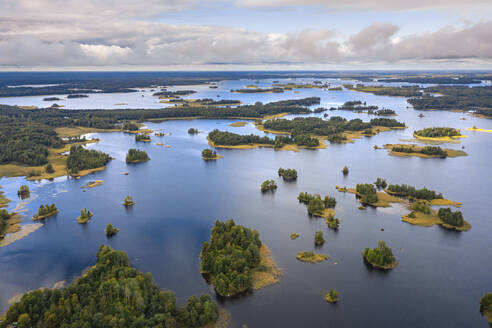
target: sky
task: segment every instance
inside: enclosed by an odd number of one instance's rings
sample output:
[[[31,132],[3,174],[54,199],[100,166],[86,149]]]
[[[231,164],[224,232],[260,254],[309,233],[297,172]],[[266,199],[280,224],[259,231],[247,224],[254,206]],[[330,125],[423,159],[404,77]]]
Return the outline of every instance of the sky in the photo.
[[[0,70],[281,70],[434,69],[492,69],[492,0],[201,0],[0,0]]]

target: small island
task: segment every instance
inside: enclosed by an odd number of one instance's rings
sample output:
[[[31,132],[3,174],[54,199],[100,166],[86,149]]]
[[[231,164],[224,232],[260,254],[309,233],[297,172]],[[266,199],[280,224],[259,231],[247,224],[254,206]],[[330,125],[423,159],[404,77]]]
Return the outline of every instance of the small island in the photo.
[[[334,197],[329,196],[325,196],[323,200],[319,194],[312,195],[306,192],[301,192],[297,198],[300,202],[308,205],[307,208],[308,214],[314,216],[332,220],[336,220],[337,224],[337,229],[339,221],[333,217],[335,213],[333,209],[336,205],[336,201]]]
[[[325,294],[325,299],[328,303],[332,303],[333,304],[338,302],[338,297],[339,293],[332,289],[330,289],[330,291]]]
[[[316,231],[314,238],[314,242],[315,246],[320,246],[324,244],[325,243],[325,239],[324,239],[322,231],[318,230],[319,231]]]
[[[466,152],[460,150],[448,149],[444,149],[438,146],[423,146],[399,144],[387,144],[383,147],[389,150],[389,155],[403,157],[408,157],[413,156],[425,158],[442,158],[451,157],[467,156]]]
[[[61,99],[57,97],[47,97],[42,99],[44,100],[42,101],[60,101]]]
[[[105,229],[105,233],[107,237],[110,237],[116,235],[119,231],[119,229],[115,227],[111,224],[107,224],[107,225]]]
[[[66,97],[69,99],[81,98],[85,98],[89,97],[88,95],[84,94],[70,94]]]
[[[148,134],[144,133],[139,133],[135,134],[135,141],[138,142],[151,142],[152,140]]]
[[[290,239],[292,240],[296,239],[301,235],[298,233],[291,233],[290,235]]]
[[[427,128],[420,130],[414,131],[414,136],[416,139],[433,141],[450,142],[458,142],[454,139],[465,137],[465,136],[461,134],[460,130],[448,127],[430,127],[432,128]]]
[[[130,149],[129,149],[127,154],[126,157],[126,163],[132,164],[137,163],[145,162],[151,159],[149,157],[146,152],[147,151],[132,148]]]
[[[460,231],[468,231],[472,226],[466,221],[465,221],[461,212],[459,211],[453,211],[449,208],[441,208],[437,211],[433,210],[425,201],[420,200],[409,204],[408,208],[411,212],[409,214],[402,216],[402,221],[412,224],[427,227],[435,225],[439,225],[443,228]]]
[[[284,179],[285,180],[293,180],[297,179],[297,171],[294,169],[284,169],[280,167],[278,170],[278,175]]]
[[[261,185],[261,190],[262,192],[273,191],[278,188],[274,180],[265,180]]]
[[[218,155],[215,150],[211,151],[213,150],[207,148],[202,151],[202,158],[205,160],[216,160],[222,158],[222,156]]]
[[[80,224],[84,224],[88,222],[90,222],[89,221],[93,215],[93,213],[89,211],[85,208],[80,211],[80,215],[77,219],[77,222]]]
[[[347,166],[344,166],[343,170],[342,168],[342,172],[344,176],[348,175],[349,171],[349,170]]]
[[[52,205],[47,204],[46,205],[42,205],[38,208],[38,212],[34,215],[32,219],[35,221],[44,219],[48,217],[56,215],[59,212],[55,205],[56,204],[50,204]]]
[[[276,265],[268,249],[260,240],[258,231],[254,230],[238,225],[232,220],[224,222],[216,221],[211,233],[210,240],[203,243],[200,256],[201,260],[201,271],[205,276],[213,285],[217,293],[222,296],[228,297],[236,295],[246,291],[252,288],[257,289],[278,282],[282,272]],[[233,258],[230,254],[234,254]]]
[[[129,196],[126,196],[123,203],[123,204],[125,207],[134,206],[132,205],[137,204],[133,201],[132,196],[127,195]]]
[[[334,230],[338,230],[340,225],[340,221],[337,217],[336,219],[332,213],[330,213],[326,219],[325,220],[325,221],[329,228]]]
[[[301,251],[297,253],[296,258],[300,261],[304,262],[315,263],[327,260],[330,256],[323,254],[318,254],[311,251]]]
[[[199,132],[199,130],[195,128],[189,128],[188,130],[188,134],[195,135],[193,134],[198,134]]]
[[[365,261],[373,267],[378,269],[385,270],[389,270],[395,268],[398,264],[397,260],[396,260],[390,247],[386,245],[385,241],[379,240],[376,248],[372,249],[367,248],[363,250],[362,254]]]
[[[30,197],[30,190],[28,186],[26,185],[21,185],[17,193],[18,195],[21,199],[25,199]]]
[[[492,293],[486,293],[480,300],[480,311],[483,316],[485,316],[489,323],[492,324]]]
[[[67,159],[67,169],[69,173],[73,176],[79,176],[90,172],[97,171],[104,168],[107,163],[111,160],[110,156],[100,151],[92,150],[86,150],[83,146],[77,145],[71,147],[69,155]]]

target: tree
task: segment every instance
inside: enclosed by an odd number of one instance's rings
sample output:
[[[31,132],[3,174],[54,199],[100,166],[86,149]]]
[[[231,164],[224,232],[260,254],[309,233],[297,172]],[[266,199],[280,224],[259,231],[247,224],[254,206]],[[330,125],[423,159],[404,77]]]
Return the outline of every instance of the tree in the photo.
[[[379,240],[376,248],[372,249],[366,248],[363,252],[363,256],[366,261],[375,267],[383,269],[390,269],[394,267],[397,263],[392,251],[390,247],[386,245],[385,241]]]
[[[346,166],[344,166],[344,168],[342,170],[343,175],[348,175],[349,171],[348,167]]]
[[[211,151],[213,150],[207,148],[202,151],[202,157],[205,159],[215,159],[217,156],[217,154],[215,150]]]
[[[55,171],[51,163],[48,163],[45,167],[45,172],[49,174],[54,173]]]
[[[376,182],[374,182],[375,186],[379,189],[383,189],[387,187],[387,183],[385,179],[381,178],[377,178]]]
[[[316,246],[320,246],[324,244],[325,240],[323,236],[323,235],[322,231],[318,230],[315,234],[314,238],[314,242]]]
[[[21,328],[31,328],[32,325],[30,316],[26,313],[22,313],[18,318],[18,327]]]
[[[261,185],[261,191],[264,192],[268,191],[272,191],[278,188],[274,180],[265,180]]]

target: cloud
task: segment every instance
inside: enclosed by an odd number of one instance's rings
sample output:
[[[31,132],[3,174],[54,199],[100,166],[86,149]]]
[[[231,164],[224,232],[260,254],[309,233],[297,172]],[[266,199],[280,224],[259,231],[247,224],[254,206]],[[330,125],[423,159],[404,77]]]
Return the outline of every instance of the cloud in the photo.
[[[492,63],[492,21],[469,23],[460,27],[447,26],[433,32],[417,35],[401,35],[398,25],[386,23],[374,23],[351,35],[347,36],[334,29],[311,29],[290,33],[266,33],[250,31],[246,29],[215,26],[176,25],[159,22],[150,17],[160,12],[185,10],[194,4],[195,0],[151,0],[144,3],[127,0],[89,0],[82,2],[71,0],[0,0],[0,66],[64,67],[105,66],[177,66],[182,67],[216,64],[258,65],[285,64],[310,66],[319,64],[346,65],[368,62],[387,63],[454,60]],[[264,0],[265,3],[279,2],[288,3],[279,0]],[[348,1],[355,6],[358,1]],[[380,0],[371,2],[382,4]]]
[[[277,8],[299,6],[314,5],[333,10],[354,10],[393,11],[416,10],[434,9],[458,10],[479,11],[492,7],[490,0],[399,0],[346,0],[342,1],[338,0],[252,0],[237,0],[235,5],[247,7],[266,7]]]

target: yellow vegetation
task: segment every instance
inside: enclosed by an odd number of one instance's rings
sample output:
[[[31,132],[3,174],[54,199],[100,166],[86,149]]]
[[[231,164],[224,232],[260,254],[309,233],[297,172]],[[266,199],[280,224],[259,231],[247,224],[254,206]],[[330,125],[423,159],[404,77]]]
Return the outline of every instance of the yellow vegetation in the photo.
[[[43,215],[37,215],[33,216],[32,220],[35,221],[43,220],[44,219],[48,217],[53,216],[59,213],[59,210],[57,209],[53,211]]]
[[[483,129],[474,127],[472,128],[467,128],[467,130],[472,131],[481,132],[492,133],[492,130]]]
[[[80,187],[83,188],[91,188],[99,186],[103,184],[103,181],[101,180],[96,180],[94,181],[90,181],[85,184],[87,185]]]
[[[434,225],[440,225],[445,228],[453,230],[463,231],[467,231],[471,229],[471,225],[466,221],[464,219],[464,223],[462,227],[457,227],[444,223],[438,216],[436,211],[431,209],[430,215],[425,213],[417,211],[412,211],[414,218],[410,217],[410,213],[402,216],[402,221],[412,224],[421,226],[426,227],[430,227]]]
[[[291,233],[290,238],[293,240],[299,237],[301,235],[298,233]]]
[[[238,145],[234,146],[220,145],[215,145],[213,141],[212,141],[207,137],[208,142],[210,146],[217,148],[236,149],[254,149],[260,147],[273,148],[273,145],[269,144],[258,144]],[[300,150],[298,149],[322,149],[326,148],[326,144],[321,140],[320,139],[320,144],[316,147],[296,146],[298,145],[292,144],[287,144],[282,147],[283,148],[275,149],[278,150],[294,151],[296,152]]]
[[[250,122],[239,121],[241,122],[234,122],[230,124],[229,125],[229,126],[236,127],[242,127],[248,124]]]
[[[401,157],[412,157],[410,156],[425,158],[442,158],[438,155],[431,155],[423,154],[419,152],[423,147],[415,145],[395,144],[387,144],[383,147],[390,150],[389,155]],[[445,148],[444,151],[446,151],[447,157],[452,157],[450,158],[469,155],[464,151]],[[411,153],[401,152],[396,152],[391,150],[394,146],[410,148],[416,151]]]
[[[269,248],[264,244],[260,248],[260,262],[259,266],[266,269],[260,271],[256,269],[253,274],[253,288],[256,290],[279,282],[280,277],[283,275],[283,271],[277,265],[272,256]]]
[[[312,252],[303,252],[301,251],[297,253],[296,258],[301,261],[304,262],[315,263],[326,260],[330,257],[329,256],[325,254],[319,254]]]
[[[3,247],[23,238],[40,228],[40,227],[44,225],[40,223],[37,223],[33,224],[25,224],[18,228],[15,232],[13,231],[7,235],[4,239],[0,240],[0,247]],[[20,218],[19,221],[20,223]]]

